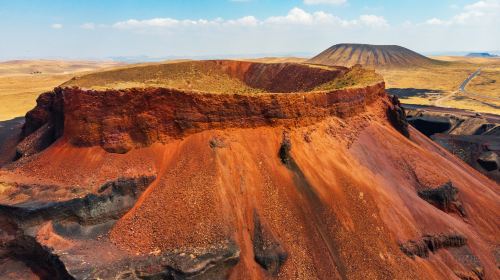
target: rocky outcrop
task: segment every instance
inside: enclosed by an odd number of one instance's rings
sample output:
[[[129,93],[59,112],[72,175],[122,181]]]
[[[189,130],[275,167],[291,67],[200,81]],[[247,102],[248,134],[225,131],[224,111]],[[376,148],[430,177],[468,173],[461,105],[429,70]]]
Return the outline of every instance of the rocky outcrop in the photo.
[[[412,240],[400,244],[400,248],[402,252],[411,257],[417,256],[419,257],[426,258],[429,256],[429,252],[434,252],[440,249],[444,249],[452,247],[460,247],[466,245],[467,241],[466,237],[460,234],[441,234],[439,235],[424,235],[421,239],[416,241]]]
[[[26,114],[26,121],[22,129],[21,137],[25,137],[31,134],[44,125],[54,120],[55,111],[57,107],[54,101],[56,96],[55,92],[46,92],[37,97],[37,104],[35,108],[30,111]]]
[[[255,260],[258,264],[272,275],[276,277],[279,272],[281,267],[287,259],[288,255],[280,243],[273,235],[273,234],[262,225],[260,218],[256,212],[254,212],[254,225],[253,244],[253,248],[255,256]]]
[[[409,109],[407,112],[407,118],[409,123],[426,135],[430,137],[436,134],[440,133],[452,135],[489,135],[494,136],[499,126],[493,119],[489,119],[480,115],[476,116],[470,116],[470,113],[466,114],[462,114],[458,111],[455,113],[444,111],[443,112],[429,111],[418,109]]]
[[[86,238],[78,237],[73,234],[72,237],[92,248],[85,248],[86,253],[75,251],[50,248],[44,245],[36,238],[30,235],[30,231],[19,228],[11,220],[7,234],[0,235],[0,261],[4,259],[13,259],[24,263],[36,275],[36,279],[49,280],[94,279],[227,279],[228,270],[238,263],[240,251],[237,245],[231,241],[201,249],[197,249],[192,251],[159,253],[147,256],[135,256],[118,251],[106,238],[99,237],[94,243],[85,243]],[[96,246],[108,248],[107,255],[120,254],[118,259],[94,265],[89,265],[88,260],[106,256],[95,256],[92,250],[97,250]],[[10,218],[0,212],[0,221],[3,227]]]
[[[488,159],[493,158],[500,153],[500,136],[482,135],[459,135],[437,134],[431,137],[436,142],[448,150],[453,154],[474,168],[487,176],[491,179],[497,182],[500,182],[500,170],[497,168],[493,168],[495,163]]]
[[[430,252],[434,253],[438,250],[444,249],[448,250],[448,253],[463,266],[466,271],[454,269],[454,273],[459,279],[476,280],[480,280],[485,279],[484,269],[478,257],[474,255],[467,243],[466,237],[460,234],[441,234],[437,235],[424,235],[421,239],[416,241],[412,240],[400,244],[400,248],[404,254],[412,258],[416,256],[423,258],[428,258]]]
[[[458,198],[458,194],[459,190],[450,182],[447,183],[437,188],[431,188],[420,190],[418,192],[418,196],[430,203],[439,209],[446,212],[453,212],[457,213],[462,216],[465,216],[465,210]]]
[[[479,156],[477,160],[478,162],[485,170],[490,171],[499,170],[500,158],[495,152],[490,151],[486,152],[485,152]]]
[[[400,101],[396,95],[391,95],[390,98],[392,104],[393,105],[389,107],[387,112],[389,119],[394,127],[402,134],[406,137],[409,137],[408,122],[406,118],[406,114],[404,109],[401,105]]]
[[[157,256],[151,256],[147,258],[130,259],[131,263],[127,262],[123,263],[114,267],[107,268],[103,267],[100,271],[93,270],[83,277],[77,277],[81,279],[116,279],[116,277],[125,276],[135,279],[197,279],[202,280],[221,279],[227,279],[228,271],[238,263],[240,251],[237,245],[233,242],[228,242],[227,244],[207,249],[200,253],[195,258],[192,252],[184,252],[179,254],[173,253],[169,253]],[[126,270],[129,273],[123,274]]]
[[[16,158],[16,147],[20,140],[20,136],[23,124],[24,124],[24,117],[20,117],[10,120],[4,121],[0,121],[0,167],[5,164],[9,163]]]
[[[127,211],[132,208],[141,193],[154,181],[155,177],[144,176],[135,178],[121,178],[117,180],[106,183],[99,190],[100,195],[89,194],[81,198],[77,198],[66,201],[42,203],[32,203],[26,206],[20,205],[12,206],[4,205],[0,205],[0,212],[14,219],[18,224],[24,228],[41,224],[46,221],[58,222],[63,221],[74,221],[81,225],[92,225],[104,223],[110,220],[117,220]]]
[[[53,254],[50,249],[42,245],[34,238],[28,235],[20,234],[10,242],[6,246],[12,257],[22,261],[35,272],[37,276],[44,280],[54,279],[55,280],[65,280],[76,279],[68,273],[64,264],[57,255]]]
[[[133,207],[140,194],[148,187],[156,177],[142,176],[134,178],[121,178],[105,183],[97,190],[98,195],[90,194],[84,197],[65,201],[12,206],[0,205],[0,260],[4,258],[17,260],[28,266],[39,279],[187,279],[226,279],[229,269],[238,264],[240,251],[237,244],[230,240],[203,248],[185,249],[180,252],[176,251],[156,252],[150,255],[142,256],[131,255],[116,248],[106,236],[113,224]],[[49,246],[43,245],[49,238],[40,238],[49,229],[50,235],[65,238],[83,245],[82,247]],[[101,247],[106,248],[106,253],[114,257],[102,263],[89,265],[88,261],[101,258],[93,253]]]
[[[37,106],[26,114],[20,137],[20,142],[16,148],[16,159],[22,157],[33,155],[41,151],[47,147],[60,137],[63,133],[64,123],[62,100],[58,97],[61,93],[59,89],[55,89],[54,92],[47,92],[40,95],[37,100]]]
[[[9,279],[35,279],[50,280],[48,279],[60,280],[73,279],[68,273],[64,265],[58,256],[45,246],[41,245],[35,238],[25,233],[17,224],[15,219],[2,211],[0,211],[0,263],[7,263],[8,260],[24,264],[26,268],[18,278],[8,275],[0,274],[2,278],[6,277]],[[14,267],[14,276],[16,270]]]
[[[54,128],[53,136],[61,135],[69,142],[78,146],[101,146],[109,152],[124,153],[134,148],[147,146],[155,142],[164,142],[172,138],[177,138],[208,129],[239,127],[253,127],[278,124],[305,125],[330,116],[346,117],[355,115],[364,111],[367,105],[385,95],[384,82],[363,88],[304,93],[240,95],[197,93],[172,89],[160,88],[95,91],[72,88],[57,88],[53,93],[49,93],[39,100],[39,105],[32,111],[27,114],[25,127],[22,134],[26,137],[31,132],[50,122]]]
[[[500,182],[500,174],[499,163],[497,159],[500,151],[500,117],[490,114],[476,115],[469,112],[451,109],[446,109],[430,108],[429,110],[417,109],[408,109],[408,122],[418,130],[476,169],[496,182]]]
[[[287,166],[290,166],[292,159],[290,154],[291,148],[291,142],[289,134],[285,131],[282,136],[282,140],[278,154],[279,157],[282,163]]]
[[[27,136],[17,145],[16,150],[16,157],[18,158],[22,157],[26,157],[37,153],[43,150],[55,141],[53,122],[47,122],[35,131]]]

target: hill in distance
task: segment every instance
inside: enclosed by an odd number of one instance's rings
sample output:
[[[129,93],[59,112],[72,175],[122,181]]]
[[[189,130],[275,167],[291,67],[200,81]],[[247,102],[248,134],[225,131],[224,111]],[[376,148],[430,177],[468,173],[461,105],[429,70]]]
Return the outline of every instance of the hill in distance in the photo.
[[[489,58],[498,57],[498,55],[496,55],[488,53],[470,53],[465,56],[470,57],[476,57]]]
[[[357,64],[367,67],[374,68],[403,68],[428,66],[443,63],[429,58],[403,47],[395,45],[379,45],[357,44],[337,44],[327,49],[308,61],[309,63],[318,64],[342,66],[350,67]]]

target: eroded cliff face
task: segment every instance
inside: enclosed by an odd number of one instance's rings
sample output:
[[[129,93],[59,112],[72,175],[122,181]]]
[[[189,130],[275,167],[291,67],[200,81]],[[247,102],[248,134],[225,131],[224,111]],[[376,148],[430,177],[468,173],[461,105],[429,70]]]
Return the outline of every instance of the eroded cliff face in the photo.
[[[272,93],[249,95],[237,95],[188,92],[174,89],[156,88],[96,91],[73,88],[57,88],[51,93],[46,93],[39,98],[37,107],[27,114],[23,133],[25,137],[47,124],[53,128],[52,137],[61,136],[76,146],[102,146],[106,151],[122,153],[138,147],[144,147],[156,142],[164,143],[173,138],[179,138],[208,129],[241,128],[283,125],[307,125],[330,116],[349,117],[365,111],[366,106],[378,99],[386,97],[384,82],[367,87],[334,91],[303,93]]]

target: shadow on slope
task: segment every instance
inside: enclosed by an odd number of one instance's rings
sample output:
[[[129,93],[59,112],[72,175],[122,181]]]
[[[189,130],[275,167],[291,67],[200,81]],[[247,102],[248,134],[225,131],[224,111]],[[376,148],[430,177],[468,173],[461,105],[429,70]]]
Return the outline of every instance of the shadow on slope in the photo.
[[[15,148],[19,139],[20,134],[22,126],[24,123],[24,117],[18,117],[13,119],[5,121],[0,121],[0,166],[1,166],[11,161],[15,158]]]
[[[429,95],[443,94],[445,92],[441,90],[428,89],[410,88],[390,88],[386,91],[390,94],[395,95],[402,99],[412,97],[426,97]]]

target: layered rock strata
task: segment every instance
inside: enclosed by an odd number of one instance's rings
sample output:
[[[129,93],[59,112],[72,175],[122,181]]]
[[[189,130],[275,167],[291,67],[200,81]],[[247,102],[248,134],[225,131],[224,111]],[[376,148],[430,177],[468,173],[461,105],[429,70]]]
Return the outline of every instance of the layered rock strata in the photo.
[[[283,124],[288,125],[306,125],[331,116],[346,117],[353,116],[364,111],[366,106],[385,95],[384,82],[362,88],[305,93],[242,95],[229,95],[189,92],[175,89],[157,88],[97,91],[74,88],[57,88],[54,92],[44,94],[38,101],[37,107],[27,115],[23,133],[25,140],[30,139],[30,133],[39,129],[47,129],[46,123],[50,123],[51,132],[44,131],[43,135],[50,135],[51,140],[60,135],[76,146],[101,146],[109,152],[124,153],[134,148],[148,146],[155,142],[165,142],[172,138],[178,138],[208,129],[218,129],[236,127],[241,128]]]

